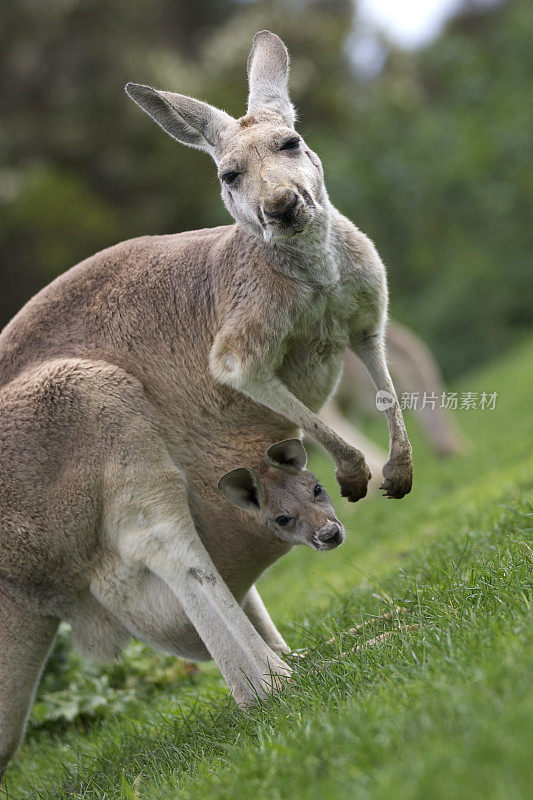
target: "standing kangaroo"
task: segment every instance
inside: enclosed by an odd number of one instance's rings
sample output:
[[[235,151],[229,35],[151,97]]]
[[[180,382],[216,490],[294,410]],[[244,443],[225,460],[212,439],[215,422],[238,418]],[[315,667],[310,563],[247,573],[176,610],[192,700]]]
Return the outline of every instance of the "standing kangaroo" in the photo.
[[[85,651],[100,656],[117,652],[127,632],[192,658],[214,658],[238,703],[245,704],[268,689],[264,677],[289,672],[265,632],[272,624],[252,584],[262,570],[280,555],[280,536],[267,545],[245,510],[220,501],[219,477],[239,463],[255,468],[271,441],[293,439],[301,428],[325,447],[336,463],[341,492],[352,502],[364,497],[370,475],[362,454],[346,443],[315,415],[335,388],[346,345],[363,360],[377,388],[389,392],[390,453],[383,470],[386,495],[401,498],[412,486],[411,450],[384,357],[383,336],[387,307],[386,273],[373,244],[329,203],[320,161],[294,130],[294,112],[287,92],[288,54],[280,38],[264,30],[256,35],[248,63],[249,97],[247,115],[238,120],[198,100],[129,83],[126,92],[176,140],[209,152],[217,164],[224,203],[236,221],[233,225],[167,236],[142,237],[105,250],[63,274],[28,303],[0,335],[0,773],[18,745],[35,686],[61,618],[71,622],[75,638]],[[250,503],[261,506],[261,486],[248,493]],[[295,525],[287,508],[278,513]],[[273,521],[279,534],[284,520]]]

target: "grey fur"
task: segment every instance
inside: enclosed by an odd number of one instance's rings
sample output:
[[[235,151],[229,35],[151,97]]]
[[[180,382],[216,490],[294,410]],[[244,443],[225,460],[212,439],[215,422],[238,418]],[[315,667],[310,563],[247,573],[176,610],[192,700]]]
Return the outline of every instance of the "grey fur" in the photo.
[[[106,658],[116,655],[130,635],[187,658],[214,659],[240,706],[281,686],[290,671],[279,655],[287,649],[253,586],[259,574],[298,541],[323,550],[341,542],[343,534],[327,496],[312,500],[315,479],[306,470],[282,470],[266,465],[263,454],[274,442],[298,437],[300,427],[322,444],[335,459],[341,491],[354,501],[365,495],[369,476],[362,454],[340,438],[315,415],[335,388],[346,345],[361,356],[378,386],[394,393],[384,360],[383,338],[387,301],[385,271],[372,243],[329,203],[319,158],[303,143],[289,153],[284,144],[296,134],[272,108],[253,105],[253,115],[218,126],[219,112],[172,100],[175,113],[156,120],[176,137],[208,151],[217,163],[224,201],[237,222],[233,225],[166,236],[140,237],[100,252],[63,274],[30,301],[0,334],[0,596],[4,598],[0,613],[0,773],[20,740],[34,687],[60,618],[71,623],[76,643],[88,656]],[[411,486],[410,449],[397,401],[387,412],[391,438],[390,457],[383,470],[388,495],[401,497]],[[237,467],[255,471],[263,491],[259,509],[239,509],[222,499],[217,485],[221,476]],[[279,39],[263,33],[252,57],[251,96],[261,98],[253,82],[265,75],[265,64],[279,64]],[[151,90],[134,97],[158,117]],[[236,187],[224,181],[227,169],[240,170]],[[292,517],[289,530],[275,522],[280,513]],[[266,206],[276,217],[256,212]]]

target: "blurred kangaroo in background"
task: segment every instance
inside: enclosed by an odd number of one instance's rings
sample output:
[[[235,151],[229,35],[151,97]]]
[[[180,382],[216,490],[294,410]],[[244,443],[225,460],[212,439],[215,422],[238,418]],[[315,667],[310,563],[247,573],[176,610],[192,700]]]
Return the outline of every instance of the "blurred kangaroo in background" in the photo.
[[[385,494],[399,499],[412,488],[411,449],[385,361],[383,339],[388,304],[385,270],[373,244],[329,203],[320,161],[294,129],[294,112],[287,90],[288,54],[280,38],[264,30],[255,37],[248,64],[249,96],[247,115],[237,120],[201,101],[128,83],[127,93],[175,139],[208,152],[216,161],[224,202],[236,221],[233,225],[166,236],[141,237],[104,250],[61,275],[24,307],[0,335],[0,632],[0,770],[18,745],[33,692],[60,618],[71,622],[77,643],[96,655],[114,655],[123,643],[125,630],[150,641],[149,629],[165,631],[152,640],[192,658],[214,658],[238,703],[246,704],[276,685],[271,675],[288,675],[288,667],[255,628],[259,600],[249,608],[245,600],[258,574],[280,553],[252,535],[239,537],[251,524],[229,505],[222,507],[217,486],[221,475],[239,463],[254,466],[273,441],[298,438],[301,428],[325,447],[335,460],[341,492],[354,502],[366,494],[369,472],[363,456],[321,421],[316,413],[335,389],[345,349],[349,345],[367,367],[376,387],[389,393],[390,453],[383,470]]]

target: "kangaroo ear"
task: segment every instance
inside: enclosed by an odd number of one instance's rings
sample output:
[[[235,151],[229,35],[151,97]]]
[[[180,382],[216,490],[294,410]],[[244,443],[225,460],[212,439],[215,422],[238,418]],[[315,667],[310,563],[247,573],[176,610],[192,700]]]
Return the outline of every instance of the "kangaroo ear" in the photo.
[[[289,56],[286,46],[278,36],[266,30],[258,32],[254,37],[252,49],[248,59],[248,79],[249,83],[248,114],[261,110],[270,110],[280,115],[289,126],[293,128],[296,116],[294,108],[290,100],[288,90]]]
[[[298,470],[303,470],[307,462],[307,454],[300,440],[298,439],[289,439],[274,444],[269,447],[265,454],[265,461],[271,466],[279,469]]]
[[[179,94],[156,90],[151,87],[132,83],[128,83],[125,87],[126,94],[173,138],[182,143],[208,152],[212,155],[220,142],[222,133],[234,120],[228,114],[201,101]]]
[[[238,468],[224,475],[218,482],[218,487],[223,495],[231,502],[235,505],[246,510],[259,510],[262,496],[262,488],[259,480],[256,474],[253,470],[246,468]]]

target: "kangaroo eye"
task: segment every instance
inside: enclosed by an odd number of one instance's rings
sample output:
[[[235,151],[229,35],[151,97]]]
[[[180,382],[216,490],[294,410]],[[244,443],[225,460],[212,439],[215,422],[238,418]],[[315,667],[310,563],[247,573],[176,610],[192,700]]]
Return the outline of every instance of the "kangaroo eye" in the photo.
[[[230,171],[225,173],[221,176],[221,180],[225,183],[229,185],[233,184],[236,180],[239,177],[240,173],[236,171]]]
[[[281,145],[280,150],[294,150],[299,148],[300,144],[300,139],[297,137],[293,137],[285,142]]]
[[[313,491],[314,495],[315,498],[319,496],[322,492],[323,490],[321,485],[320,484],[316,484]]]
[[[290,521],[290,517],[283,515],[277,517],[275,521],[279,525],[283,527],[287,525]]]

